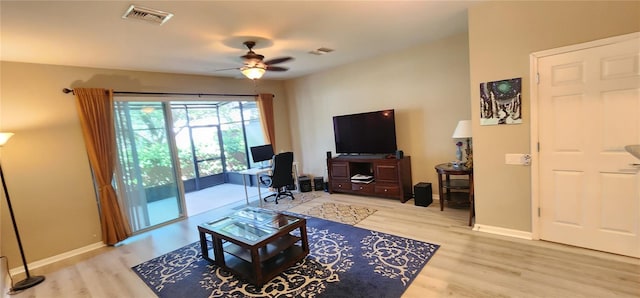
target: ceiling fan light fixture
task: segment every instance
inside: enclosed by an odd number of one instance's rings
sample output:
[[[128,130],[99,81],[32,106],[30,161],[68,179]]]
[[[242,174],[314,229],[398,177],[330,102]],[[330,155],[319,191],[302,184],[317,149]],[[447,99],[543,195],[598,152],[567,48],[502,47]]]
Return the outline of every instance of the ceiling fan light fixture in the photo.
[[[246,77],[253,80],[258,79],[260,79],[264,74],[266,70],[264,68],[257,66],[254,66],[250,67],[243,67],[240,69],[242,74]]]

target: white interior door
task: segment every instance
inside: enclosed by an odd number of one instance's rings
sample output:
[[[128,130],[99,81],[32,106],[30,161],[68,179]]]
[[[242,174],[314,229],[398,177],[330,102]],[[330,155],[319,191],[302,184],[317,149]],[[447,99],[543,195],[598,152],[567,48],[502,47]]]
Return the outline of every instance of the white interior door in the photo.
[[[636,257],[640,257],[640,176],[639,169],[630,164],[640,162],[623,150],[626,144],[640,144],[640,41],[636,35],[633,39],[597,46],[591,44],[584,48],[549,56],[542,57],[537,60],[539,77],[538,94],[539,181],[539,209],[538,230],[540,239]]]

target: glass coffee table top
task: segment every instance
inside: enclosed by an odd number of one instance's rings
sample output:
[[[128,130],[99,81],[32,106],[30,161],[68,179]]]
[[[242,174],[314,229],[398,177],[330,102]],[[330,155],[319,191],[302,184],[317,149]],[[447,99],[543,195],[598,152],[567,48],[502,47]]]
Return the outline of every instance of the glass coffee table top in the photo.
[[[215,220],[198,225],[213,232],[238,240],[245,242],[248,244],[254,244],[268,238],[277,233],[282,229],[291,225],[299,221],[301,219],[266,209],[251,207],[247,207],[231,214]]]

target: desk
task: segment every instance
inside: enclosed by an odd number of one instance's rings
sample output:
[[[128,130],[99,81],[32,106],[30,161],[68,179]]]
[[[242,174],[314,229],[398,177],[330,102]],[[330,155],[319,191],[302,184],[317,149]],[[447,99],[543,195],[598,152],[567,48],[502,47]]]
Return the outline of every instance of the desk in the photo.
[[[247,187],[247,179],[246,181],[247,176],[254,176],[258,177],[262,174],[268,174],[271,170],[270,166],[267,168],[252,168],[236,172],[242,175],[243,179],[244,191],[245,189],[246,204],[249,205],[249,199]],[[292,170],[294,175],[294,184],[297,190],[298,186],[298,169],[297,162],[293,162]],[[259,205],[262,206],[262,200],[260,182],[257,178],[258,195],[259,199]]]
[[[468,192],[468,200],[470,204],[469,226],[472,226],[472,219],[475,215],[474,200],[474,189],[473,170],[472,168],[468,168],[463,165],[455,167],[450,163],[445,163],[434,166],[438,174],[438,183],[440,202],[440,208],[442,212],[444,209],[444,201],[449,200],[451,201],[454,196],[452,190],[462,190]],[[464,179],[450,179],[450,175],[465,175],[469,177],[468,180]],[[456,192],[463,194],[466,192]]]

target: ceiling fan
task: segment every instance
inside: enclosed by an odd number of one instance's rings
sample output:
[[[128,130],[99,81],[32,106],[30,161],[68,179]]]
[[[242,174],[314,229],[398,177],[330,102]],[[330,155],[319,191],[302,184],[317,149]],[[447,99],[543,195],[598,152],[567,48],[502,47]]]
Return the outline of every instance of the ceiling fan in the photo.
[[[240,57],[243,59],[244,66],[239,68],[230,68],[233,69],[239,69],[243,75],[250,79],[257,79],[261,78],[266,71],[287,71],[289,68],[278,66],[273,65],[278,64],[293,60],[293,57],[281,57],[268,60],[264,62],[264,56],[256,53],[253,51],[253,47],[257,44],[253,41],[245,41],[243,44],[247,47],[249,51],[244,55]],[[230,70],[228,69],[220,69],[223,70]]]

